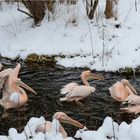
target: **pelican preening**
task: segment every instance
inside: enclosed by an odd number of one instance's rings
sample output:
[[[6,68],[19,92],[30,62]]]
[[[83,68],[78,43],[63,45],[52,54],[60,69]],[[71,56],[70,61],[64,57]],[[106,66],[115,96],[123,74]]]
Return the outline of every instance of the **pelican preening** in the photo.
[[[88,96],[95,91],[95,88],[90,86],[88,82],[89,77],[90,78],[98,80],[102,80],[103,78],[103,76],[99,75],[98,75],[91,73],[92,72],[88,70],[83,72],[82,72],[81,76],[82,82],[83,80],[84,85],[80,85],[76,83],[70,83],[64,86],[61,90],[61,94],[65,95],[65,97],[60,98],[60,101],[65,101],[70,102],[75,101],[77,102],[83,99]]]
[[[129,82],[128,80],[124,79],[122,80],[121,81],[121,82],[118,81],[109,88],[110,93],[112,97],[113,98],[118,101],[121,102],[125,101],[125,100],[129,95],[133,95],[138,93],[137,92],[134,88]]]
[[[18,74],[21,67],[20,64],[16,64],[18,65],[13,69],[9,68],[10,69],[6,69],[0,72],[0,92],[1,92],[0,94],[2,94],[2,98],[0,100],[0,106],[1,104],[4,108],[5,109],[17,108],[22,106],[27,102],[28,98],[27,94],[26,93],[23,88],[24,88],[36,94],[36,92],[31,88],[29,86],[22,82],[20,78],[18,78]]]

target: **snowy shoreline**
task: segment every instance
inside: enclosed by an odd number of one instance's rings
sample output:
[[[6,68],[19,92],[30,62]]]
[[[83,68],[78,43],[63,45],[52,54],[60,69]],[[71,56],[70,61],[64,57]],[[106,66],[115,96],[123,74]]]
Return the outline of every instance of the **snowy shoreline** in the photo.
[[[80,0],[77,5],[67,7],[63,5],[58,6],[59,10],[54,20],[50,21],[45,17],[41,25],[38,27],[33,28],[32,26],[33,22],[32,19],[28,19],[26,15],[17,11],[16,6],[18,5],[8,5],[4,4],[1,12],[0,13],[0,18],[3,19],[0,24],[0,54],[4,57],[8,57],[12,59],[16,58],[18,56],[24,60],[26,59],[27,55],[34,53],[39,55],[58,56],[62,55],[66,56],[65,58],[57,57],[57,64],[66,67],[76,68],[74,67],[83,68],[87,67],[92,70],[103,71],[115,71],[121,68],[129,67],[134,68],[138,67],[140,64],[140,58],[139,60],[140,52],[140,41],[138,38],[140,35],[140,24],[139,17],[140,13],[139,6],[140,8],[140,3],[137,4],[138,9],[139,10],[135,11],[135,6],[133,0],[125,0],[119,2],[118,20],[116,21],[113,19],[108,20],[103,17],[104,2],[99,2],[101,18],[97,20],[95,19],[91,22],[87,19],[85,14],[86,12]],[[91,29],[92,37],[92,40],[90,37],[89,28],[86,22],[88,22]],[[74,24],[70,22],[71,17],[72,18],[76,19],[76,23]],[[103,31],[105,35],[104,43],[105,47],[103,51]],[[24,8],[21,4],[21,8],[25,9]],[[93,45],[91,44],[91,39],[93,43]]]

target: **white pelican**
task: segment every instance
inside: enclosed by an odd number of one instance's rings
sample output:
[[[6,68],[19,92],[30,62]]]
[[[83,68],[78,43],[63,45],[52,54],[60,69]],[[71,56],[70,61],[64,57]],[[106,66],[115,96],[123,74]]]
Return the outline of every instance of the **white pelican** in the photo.
[[[25,132],[28,137],[36,138],[34,137],[38,136],[36,135],[41,133],[45,134],[45,138],[48,140],[56,140],[54,139],[61,140],[73,140],[73,138],[67,136],[67,132],[65,130],[59,122],[59,121],[65,123],[73,125],[79,128],[83,128],[84,126],[77,121],[71,118],[64,113],[62,112],[56,112],[53,116],[53,120],[52,122],[48,121],[44,121],[46,120],[42,117],[38,118],[34,118],[30,119],[28,123],[27,124],[24,129],[24,134]]]
[[[28,97],[26,93],[23,88],[20,87],[23,87],[36,94],[36,92],[31,88],[24,83],[18,78],[18,74],[21,67],[19,63],[14,69],[8,68],[10,69],[6,69],[0,72],[0,94],[2,94],[2,98],[0,100],[0,106],[1,104],[4,108],[5,109],[17,108],[22,106],[27,102],[28,98]]]
[[[81,76],[82,82],[83,80],[84,85],[79,85],[76,83],[70,83],[66,85],[61,89],[61,93],[59,93],[64,95],[66,96],[59,99],[61,101],[66,101],[71,102],[73,101],[78,102],[78,101],[83,99],[88,96],[95,91],[95,88],[90,86],[88,82],[88,79],[91,78],[99,80],[102,80],[103,78],[103,76],[98,75],[91,73],[92,72],[88,70],[83,72],[82,72]]]
[[[110,93],[112,97],[116,100],[120,102],[122,102],[130,95],[137,94],[136,89],[135,91],[134,87],[131,86],[133,85],[130,85],[129,81],[125,79],[121,80],[121,82],[118,81],[109,88]]]

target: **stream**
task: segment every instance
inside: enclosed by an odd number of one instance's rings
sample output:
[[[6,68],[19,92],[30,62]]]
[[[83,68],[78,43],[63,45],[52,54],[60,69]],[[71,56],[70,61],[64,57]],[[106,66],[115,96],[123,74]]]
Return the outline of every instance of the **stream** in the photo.
[[[83,84],[80,78],[81,71],[88,69],[70,68],[64,68],[59,66],[49,67],[44,65],[41,66],[25,64],[23,61],[21,64],[22,67],[20,71],[19,77],[27,84],[35,90],[39,94],[35,95],[31,93],[28,93],[29,97],[27,104],[23,107],[25,111],[21,111],[18,109],[12,109],[10,112],[10,117],[7,119],[3,119],[0,117],[0,135],[7,135],[9,128],[13,127],[17,129],[21,132],[29,119],[34,116],[34,117],[38,117],[43,116],[48,120],[52,120],[53,114],[57,111],[63,111],[71,117],[77,120],[85,125],[90,129],[95,130],[102,124],[105,117],[110,115],[115,121],[119,123],[125,120],[128,124],[133,119],[137,117],[133,114],[128,114],[120,111],[121,104],[117,102],[113,99],[110,96],[108,88],[114,83],[118,80],[125,78],[127,78],[133,86],[137,89],[138,93],[140,92],[140,76],[136,75],[135,77],[122,75],[111,72],[99,72],[91,71],[93,72],[102,74],[105,78],[105,80],[99,81],[90,81],[90,85],[96,87],[96,91],[82,101],[83,106],[79,105],[74,102],[69,103],[65,102],[60,102],[58,98],[62,97],[60,94],[60,89],[65,85],[71,82],[76,82],[79,84]],[[15,67],[16,63],[6,59],[1,59],[1,61],[4,65],[4,68]],[[75,127],[64,124],[64,128],[65,128],[69,135],[74,135],[77,129]],[[3,113],[3,109],[0,105],[0,115],[1,117]]]

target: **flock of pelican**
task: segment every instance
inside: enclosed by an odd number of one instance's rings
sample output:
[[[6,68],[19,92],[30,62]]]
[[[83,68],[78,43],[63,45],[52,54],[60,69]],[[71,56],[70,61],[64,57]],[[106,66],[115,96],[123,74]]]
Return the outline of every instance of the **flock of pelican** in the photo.
[[[21,66],[20,64],[17,64],[15,68],[11,68],[5,69],[0,72],[0,95],[1,93],[2,97],[0,100],[0,105],[3,106],[4,110],[4,115],[6,112],[6,110],[13,108],[18,108],[25,105],[28,100],[28,98],[27,94],[23,88],[24,88],[35,94],[37,94],[34,90],[23,82],[21,80],[18,76]],[[127,112],[138,114],[136,113],[140,113],[140,96],[137,95],[137,91],[134,88],[129,82],[128,80],[124,79],[119,82],[120,81],[118,81],[109,88],[110,96],[111,94],[112,98],[119,102],[123,102],[121,103],[124,104],[128,103],[128,107],[122,108],[120,109]],[[85,98],[95,91],[95,87],[90,86],[88,82],[89,79],[104,80],[104,77],[101,75],[97,75],[88,70],[89,71],[86,71],[82,72],[81,76],[82,82],[83,80],[84,85],[80,85],[76,83],[70,83],[64,86],[61,90],[61,94],[65,96],[60,98],[60,101],[65,101],[70,102],[75,101],[76,103]],[[84,130],[89,131],[86,127],[77,121],[71,118],[66,114],[62,112],[56,112],[53,117],[53,119],[55,122],[61,122],[70,124]],[[50,133],[53,132],[54,128],[56,129],[53,124],[53,121],[52,122],[42,120],[42,122],[41,123],[37,123],[34,127],[34,132]],[[58,131],[61,135],[64,140],[68,137],[66,132],[62,125],[59,123],[58,127],[57,128]],[[2,67],[0,63],[0,71]],[[22,135],[24,134],[20,134],[18,135]],[[14,132],[16,133],[15,129]],[[33,125],[30,126],[33,127]]]

